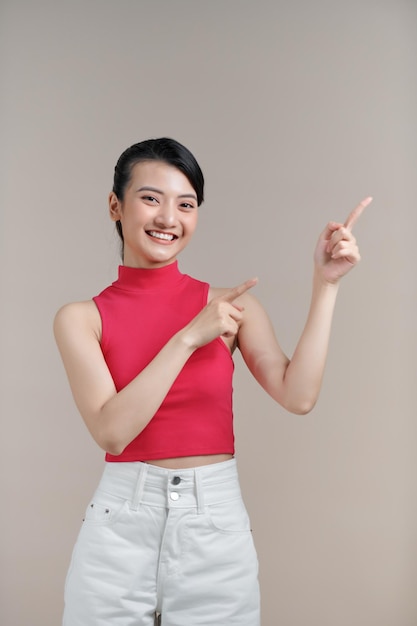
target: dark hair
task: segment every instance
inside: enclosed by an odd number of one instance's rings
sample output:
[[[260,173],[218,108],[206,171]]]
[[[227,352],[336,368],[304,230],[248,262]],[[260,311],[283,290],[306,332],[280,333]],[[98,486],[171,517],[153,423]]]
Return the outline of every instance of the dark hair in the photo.
[[[123,201],[125,191],[130,181],[133,167],[138,163],[144,161],[161,161],[178,169],[186,176],[196,193],[198,206],[200,206],[204,199],[204,179],[203,174],[199,165],[192,153],[184,146],[176,140],[169,138],[160,138],[156,139],[150,139],[134,144],[123,152],[116,163],[114,174],[113,191],[119,200]],[[122,242],[122,247],[124,241],[121,223],[118,219],[116,222],[116,228]]]

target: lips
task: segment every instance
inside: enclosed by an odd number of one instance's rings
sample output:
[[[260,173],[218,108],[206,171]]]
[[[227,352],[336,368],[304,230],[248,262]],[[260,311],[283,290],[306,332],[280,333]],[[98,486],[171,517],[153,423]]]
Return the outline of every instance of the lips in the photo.
[[[175,234],[171,233],[167,233],[159,231],[149,230],[145,232],[151,237],[162,241],[170,242],[173,241],[178,238]]]

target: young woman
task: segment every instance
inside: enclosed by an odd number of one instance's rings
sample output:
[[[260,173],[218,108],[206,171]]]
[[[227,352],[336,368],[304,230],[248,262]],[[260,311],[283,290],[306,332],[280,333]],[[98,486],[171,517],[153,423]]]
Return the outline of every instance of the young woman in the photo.
[[[65,305],[56,315],[54,330],[77,406],[93,438],[106,453],[105,472],[89,506],[75,547],[66,583],[64,626],[151,626],[159,613],[162,626],[260,625],[256,555],[247,514],[240,493],[235,464],[232,413],[233,350],[238,347],[253,376],[275,400],[291,412],[304,415],[314,407],[321,385],[336,294],[340,280],[359,260],[358,249],[351,230],[370,198],[360,203],[343,224],[330,221],[320,236],[316,249],[312,300],[307,322],[291,360],[283,354],[265,310],[249,292],[256,278],[230,289],[215,288],[179,272],[177,257],[191,239],[197,224],[198,208],[203,200],[203,175],[193,155],[178,142],[167,138],[143,141],[130,147],[119,158],[109,199],[110,214],[122,239],[123,261],[117,280],[92,300]]]

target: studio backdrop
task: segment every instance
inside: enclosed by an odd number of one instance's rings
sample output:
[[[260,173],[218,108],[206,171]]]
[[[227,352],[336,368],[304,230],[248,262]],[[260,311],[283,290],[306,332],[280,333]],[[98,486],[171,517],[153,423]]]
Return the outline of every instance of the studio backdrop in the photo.
[[[269,313],[284,351],[291,355],[306,318],[311,289],[313,249],[328,220],[341,221],[365,195],[375,198],[354,229],[363,255],[360,265],[344,279],[337,304],[325,377],[319,402],[309,416],[293,416],[274,403],[250,376],[237,352],[234,390],[237,458],[259,556],[264,626],[414,626],[416,622],[417,435],[415,403],[416,373],[416,114],[417,4],[410,0],[299,1],[85,0],[3,0],[0,9],[1,84],[1,403],[1,484],[5,507],[1,515],[1,579],[0,622],[5,626],[56,626],[60,623],[65,574],[84,510],[103,468],[104,454],[92,440],[76,410],[51,332],[55,311],[66,302],[89,299],[115,279],[120,258],[118,242],[106,208],[115,162],[126,146],[149,137],[172,136],[190,148],[202,165],[207,185],[196,236],[179,261],[181,270],[217,286],[233,286],[256,274],[260,281],[254,291]]]

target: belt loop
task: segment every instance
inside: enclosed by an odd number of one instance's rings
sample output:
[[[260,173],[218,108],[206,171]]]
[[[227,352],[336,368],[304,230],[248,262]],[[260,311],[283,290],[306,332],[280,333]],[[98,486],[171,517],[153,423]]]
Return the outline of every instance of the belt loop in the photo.
[[[199,515],[203,514],[205,506],[204,503],[204,495],[202,483],[201,478],[201,472],[199,472],[197,468],[194,471],[195,485],[197,504],[197,511]]]
[[[142,498],[143,493],[146,479],[148,471],[148,464],[139,462],[138,467],[138,474],[136,482],[134,494],[132,500],[131,508],[133,511],[137,511]]]

